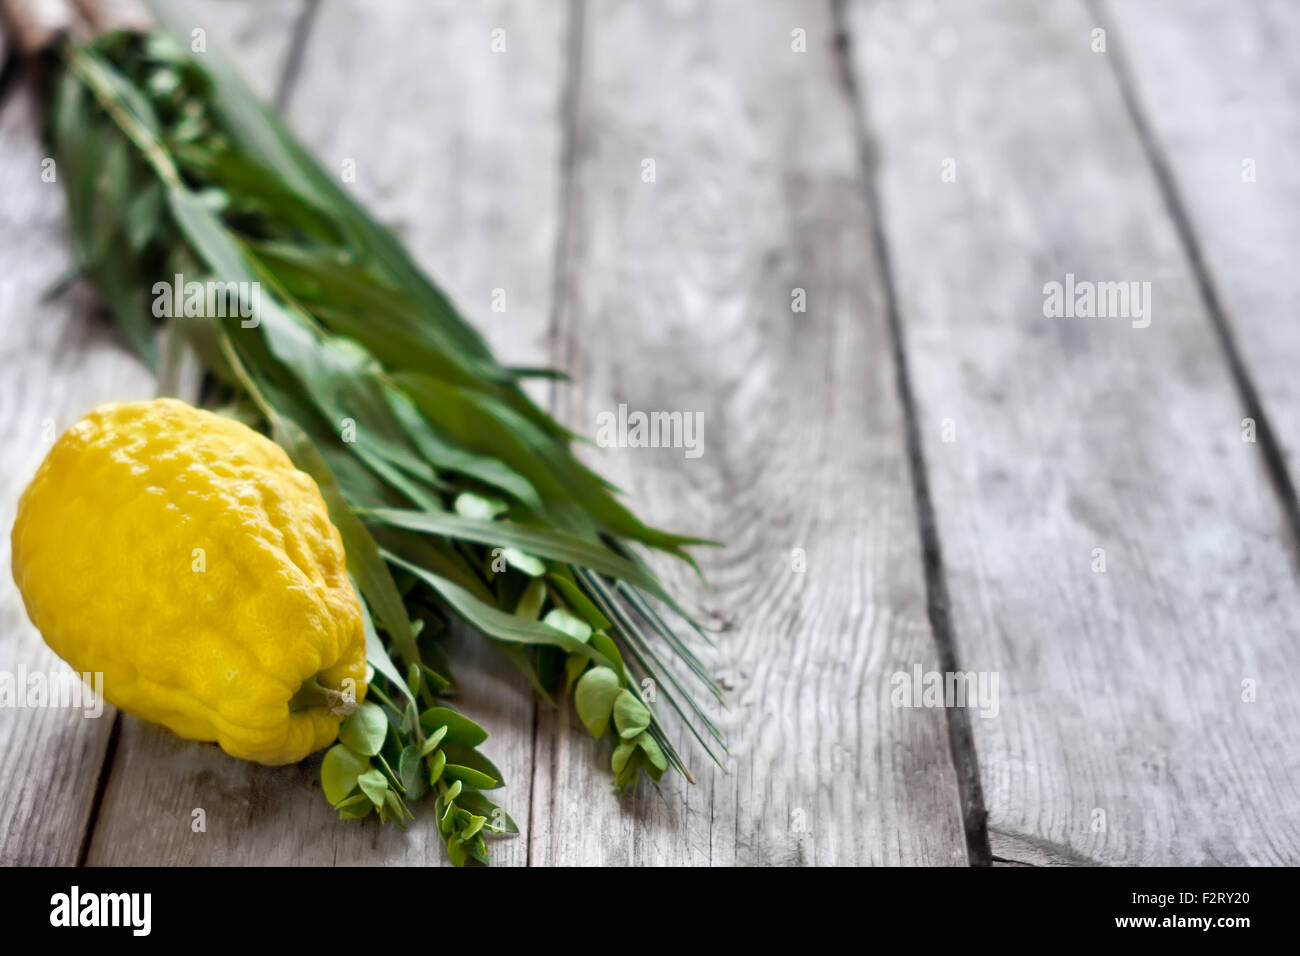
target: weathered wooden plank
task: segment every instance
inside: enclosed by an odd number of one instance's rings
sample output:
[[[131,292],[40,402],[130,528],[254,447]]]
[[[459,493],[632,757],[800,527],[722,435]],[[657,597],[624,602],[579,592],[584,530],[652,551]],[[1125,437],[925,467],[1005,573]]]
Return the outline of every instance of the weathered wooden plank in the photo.
[[[1092,52],[1094,20],[1083,3],[954,2],[856,2],[848,11],[901,321],[951,600],[951,618],[963,667],[1000,675],[1000,714],[992,719],[972,718],[994,855],[1026,862],[1293,864],[1300,860],[1300,764],[1291,736],[1300,712],[1296,694],[1299,590],[1285,543],[1284,517],[1254,448],[1240,440],[1242,407],[1192,272],[1104,54]],[[1131,318],[1046,318],[1044,286],[1069,274],[1081,280],[1151,282],[1150,326],[1136,329]]]
[[[609,745],[585,739],[569,711],[540,719],[534,806],[534,862],[630,864],[965,863],[966,853],[943,712],[891,707],[890,675],[935,661],[885,313],[873,261],[851,111],[840,81],[829,4],[589,4],[582,40],[570,230],[561,333],[574,385],[565,405],[571,427],[594,437],[598,415],[625,403],[632,411],[703,413],[702,455],[690,458],[684,449],[609,448],[591,456],[649,520],[728,543],[699,555],[713,589],[697,603],[723,630],[711,661],[731,693],[724,720],[733,754],[728,774],[695,755],[696,787],[672,777],[623,801],[609,790]],[[675,564],[664,568],[676,590],[699,595],[692,572]]]
[[[98,316],[91,299],[74,291],[50,303],[41,297],[71,266],[60,182],[43,182],[40,105],[33,86],[24,79],[0,108],[0,178],[6,185],[0,209],[0,377],[0,439],[7,451],[0,475],[0,525],[6,532],[0,557],[0,680],[17,680],[20,699],[26,700],[26,675],[45,682],[73,672],[49,650],[28,620],[12,578],[8,537],[20,495],[57,436],[95,404],[112,399],[149,396],[153,381],[147,370],[126,352],[108,321]],[[96,720],[75,709],[13,706],[0,704],[0,849],[0,864],[72,864],[78,860],[115,712],[108,706]]]
[[[557,221],[562,63],[566,8],[556,3],[462,5],[408,1],[399,3],[335,2],[319,6],[289,98],[289,121],[329,169],[338,170],[379,218],[397,229],[418,259],[434,273],[507,362],[542,364],[551,304]],[[340,823],[318,791],[315,760],[296,768],[264,769],[230,760],[213,748],[190,744],[135,721],[127,721],[92,847],[91,860],[105,863],[438,864],[446,857],[427,812],[409,831]],[[534,700],[529,689],[495,649],[473,636],[453,651],[454,672],[462,687],[461,706],[493,734],[485,749],[507,777],[501,799],[521,825],[526,825],[532,754]],[[521,838],[494,842],[495,863],[523,864],[528,844]],[[206,810],[207,832],[191,833],[192,810]],[[494,29],[505,30],[506,53],[492,52]],[[214,15],[213,32],[227,21]]]
[[[259,0],[185,0],[176,7],[187,11],[192,23],[188,35],[178,30],[179,39],[197,52],[201,42],[208,50],[218,50],[238,65],[242,77],[257,94],[270,102],[276,102],[283,94],[295,37],[305,27],[304,18],[311,8],[311,0],[291,0],[285,3],[268,4]]]
[[[1288,462],[1293,485],[1300,483],[1300,388],[1300,335],[1296,331],[1296,316],[1300,311],[1300,276],[1293,261],[1300,248],[1300,111],[1295,107],[1300,80],[1300,4],[1262,0],[1225,7],[1210,2],[1109,3],[1103,8],[1118,37],[1137,100],[1195,232],[1195,240],[1242,357]]]

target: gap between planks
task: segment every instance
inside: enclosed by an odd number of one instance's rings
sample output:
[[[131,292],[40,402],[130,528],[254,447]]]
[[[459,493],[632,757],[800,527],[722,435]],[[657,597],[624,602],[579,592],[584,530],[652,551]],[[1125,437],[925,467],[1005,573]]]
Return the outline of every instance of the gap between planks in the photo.
[[[563,80],[559,113],[562,125],[559,161],[556,240],[553,258],[552,298],[547,333],[552,367],[563,370],[568,368],[571,336],[561,339],[563,306],[567,299],[566,275],[568,267],[577,127],[577,113],[580,88],[584,30],[586,18],[585,0],[574,0],[568,7],[563,59],[565,74]],[[535,795],[538,761],[542,701],[534,695],[531,755],[527,799],[526,866],[532,867],[535,833]],[[551,379],[547,389],[547,410],[558,420],[560,382]]]
[[[1088,60],[1086,7],[1056,3],[1030,19],[1016,2],[946,5],[947,52],[926,59],[939,27],[900,4],[858,4],[852,11],[876,61],[854,57],[870,98],[881,185],[917,399],[926,422],[960,410],[980,441],[949,457],[926,428],[926,451],[958,636],[968,665],[985,658],[1019,682],[1000,723],[976,723],[992,844],[1001,858],[1026,859],[1010,842],[1027,842],[1119,863],[1274,859],[1287,838],[1252,841],[1253,823],[1286,826],[1290,787],[1284,762],[1249,757],[1272,752],[1267,710],[1254,719],[1221,681],[1258,668],[1287,682],[1285,597],[1295,590],[1283,514],[1256,461],[1232,455],[1236,430],[1213,431],[1241,402],[1182,247],[1125,109],[1113,67]],[[1141,340],[1094,325],[1047,325],[1038,317],[1043,269],[1139,267],[1164,284],[1171,319]],[[955,150],[964,149],[977,188],[950,202],[928,189],[925,164]],[[1073,548],[1115,541],[1128,574],[1093,579]],[[1088,825],[1096,807],[1108,807],[1122,825],[1098,831]],[[1227,816],[1206,800],[1187,797],[1202,790],[1242,808]],[[1283,691],[1269,703],[1283,713],[1292,706]]]
[[[943,716],[902,717],[872,692],[896,655],[933,659],[919,546],[892,360],[881,345],[888,341],[862,196],[851,108],[836,81],[829,2],[810,7],[774,3],[752,11],[737,4],[675,11],[629,4],[591,5],[586,32],[566,323],[575,323],[573,370],[583,384],[566,395],[578,422],[621,401],[656,408],[704,407],[715,433],[728,436],[699,470],[670,465],[633,470],[626,456],[604,455],[601,469],[660,521],[708,515],[702,533],[729,541],[728,550],[706,554],[716,620],[728,628],[721,674],[732,681],[730,725],[739,755],[730,774],[710,773],[700,787],[651,791],[621,811],[603,798],[584,814],[558,807],[556,836],[535,846],[534,860],[560,861],[577,847],[623,862],[775,862],[916,859],[969,862]],[[538,762],[539,813],[551,793],[594,792],[588,764],[599,749],[574,737],[542,733],[540,749],[555,748],[557,759]],[[808,540],[836,559],[794,586],[761,557]],[[827,501],[862,493],[849,520],[787,493],[814,480]],[[788,319],[790,287],[816,281],[823,299],[807,318]],[[659,195],[636,185],[635,158],[667,156]],[[808,26],[811,56],[798,62],[782,58],[791,25]],[[789,812],[810,807],[828,823],[793,839]],[[770,662],[782,637],[800,650],[786,669]],[[852,741],[851,766],[837,766],[837,746]],[[780,530],[755,532],[754,514],[765,515]],[[833,668],[826,654],[848,655],[854,668]],[[824,721],[816,722],[807,700],[824,702]],[[828,770],[829,783],[812,791],[819,770]],[[882,731],[875,754],[862,738]],[[754,607],[754,590],[771,602]]]
[[[1196,285],[1247,415],[1255,420],[1257,440],[1261,447],[1264,470],[1286,516],[1293,561],[1300,565],[1300,500],[1289,472],[1284,451],[1260,397],[1260,392],[1238,346],[1236,336],[1217,286],[1207,266],[1202,244],[1191,222],[1187,204],[1173,174],[1165,149],[1157,138],[1137,92],[1135,76],[1121,30],[1116,29],[1109,14],[1097,0],[1083,0],[1094,17],[1104,28],[1113,48],[1113,55],[1108,58],[1113,68],[1124,105],[1152,171],[1164,204],[1195,279]]]
[[[852,63],[853,32],[845,12],[845,0],[832,0],[836,38],[837,69],[852,107],[866,204],[870,214],[872,244],[881,280],[898,395],[903,414],[907,458],[912,485],[925,577],[928,615],[942,672],[961,672],[950,611],[950,600],[922,445],[915,395],[909,370],[889,248],[880,201],[877,170],[868,130],[867,105]],[[950,753],[958,785],[969,862],[973,866],[991,866],[994,861],[989,841],[986,809],[968,709],[960,707],[945,707]]]
[[[275,108],[282,115],[286,113],[301,70],[305,51],[317,19],[320,0],[302,0],[302,7],[295,21],[289,47],[274,97]]]

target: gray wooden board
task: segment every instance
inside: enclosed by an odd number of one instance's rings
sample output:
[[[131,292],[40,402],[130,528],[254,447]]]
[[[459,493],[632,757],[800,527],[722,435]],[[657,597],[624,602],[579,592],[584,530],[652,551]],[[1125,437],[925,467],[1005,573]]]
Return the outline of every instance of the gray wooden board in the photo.
[[[289,122],[329,170],[355,169],[355,181],[345,180],[378,218],[393,227],[509,363],[544,365],[557,229],[562,61],[567,9],[558,3],[460,5],[449,2],[364,3],[335,1],[319,6],[287,104]],[[407,831],[339,821],[318,790],[315,759],[295,768],[266,769],[231,760],[214,748],[181,741],[164,731],[128,719],[89,857],[102,863],[440,864],[446,857],[428,809]],[[521,825],[526,825],[532,761],[534,701],[529,688],[498,652],[475,635],[463,635],[453,649],[453,671],[463,690],[459,705],[493,735],[483,749],[503,771],[508,786],[495,794]],[[528,850],[526,837],[493,841],[492,855],[497,864],[524,864]],[[506,54],[492,53],[492,30],[506,30]],[[193,832],[190,820],[197,807],[206,811],[206,832]],[[495,289],[505,289],[505,312],[492,311]],[[211,33],[227,25],[228,17],[212,16]]]
[[[966,863],[966,854],[943,711],[893,708],[888,698],[891,674],[935,661],[879,277],[874,272],[850,107],[838,79],[829,4],[655,4],[614,2],[587,4],[581,52],[560,340],[574,385],[562,406],[572,429],[595,438],[597,414],[617,410],[703,413],[702,455],[687,459],[682,448],[601,448],[590,455],[648,521],[725,541],[728,547],[698,554],[713,587],[703,594],[685,566],[660,562],[675,589],[694,595],[706,621],[722,626],[716,653],[705,655],[730,690],[729,711],[720,715],[733,752],[726,774],[689,749],[684,731],[673,734],[697,775],[695,787],[674,776],[621,800],[609,786],[609,744],[586,737],[571,712],[542,713],[534,794],[533,861],[542,864],[599,861],[612,864]],[[807,53],[792,50],[793,30],[806,30]],[[807,311],[792,309],[794,289],[806,290]],[[654,182],[643,181],[647,158],[655,161]],[[795,549],[806,555],[806,571],[795,571]]]
[[[1300,4],[1285,0],[1233,3],[1152,1],[1107,3],[1108,19],[1121,42],[1139,103],[1170,169],[1241,353],[1285,453],[1294,484],[1300,479],[1300,341],[1296,333],[1300,302],[1300,275],[1294,260],[1300,249],[1300,100]]]
[[[589,5],[581,32],[574,168],[562,171],[569,6],[321,3],[290,101],[290,120],[329,167],[356,160],[356,193],[397,229],[510,363],[560,362],[578,378],[561,407],[576,430],[593,435],[596,414],[617,408],[704,413],[704,455],[687,460],[680,449],[600,449],[590,454],[650,520],[729,542],[701,555],[712,591],[670,562],[662,569],[722,633],[708,659],[731,689],[729,774],[694,758],[697,787],[672,779],[621,801],[608,790],[608,746],[587,740],[567,709],[539,720],[523,683],[471,637],[457,651],[466,709],[494,732],[487,749],[508,776],[503,801],[530,833],[494,847],[498,863],[965,862],[942,713],[889,706],[893,673],[935,666],[872,225],[825,6]],[[1000,675],[1000,715],[972,718],[995,855],[1030,863],[1294,863],[1300,860],[1300,762],[1284,728],[1296,725],[1296,572],[1257,446],[1240,441],[1241,404],[1105,54],[1091,52],[1092,11],[1074,0],[850,5],[846,22],[871,150],[963,668]],[[1294,466],[1295,393],[1288,376],[1296,287],[1284,266],[1296,239],[1288,6],[1258,2],[1239,15],[1163,3],[1103,7],[1137,82],[1135,93],[1169,165],[1245,362]],[[338,824],[315,788],[315,767],[258,769],[125,717],[89,859],[98,863],[437,863],[443,852],[425,823],[404,834]],[[148,396],[154,385],[80,290],[47,304],[38,295],[68,264],[60,187],[41,182],[36,103],[23,85],[0,108],[3,370],[0,393],[12,462],[0,478],[5,523],[55,431],[103,399]],[[112,723],[67,709],[0,709],[0,864],[78,860]],[[196,18],[265,94],[274,92],[301,7],[208,0]],[[1042,285],[1070,271],[1082,279],[1152,281],[1155,311],[1145,330],[1117,320],[1043,318]],[[61,673],[10,590],[0,593],[0,656],[6,669]],[[555,252],[568,216],[557,337],[550,337]],[[1257,159],[1258,182],[1241,182],[1241,159]],[[806,289],[808,312],[790,311],[793,288]],[[494,28],[505,29],[506,53],[490,52]],[[943,159],[956,160],[957,182],[941,180]],[[656,160],[655,183],[641,181],[644,158]]]
[[[1000,714],[972,720],[995,856],[1024,862],[1300,863],[1300,764],[1291,729],[1300,717],[1296,574],[1282,516],[1257,450],[1240,438],[1241,403],[1106,54],[1091,52],[1093,16],[1082,3],[977,2],[855,2],[847,10],[898,298],[962,667],[1000,675]],[[1069,272],[1086,281],[1151,281],[1154,309],[1147,329],[1120,318],[1045,318],[1044,286]],[[956,160],[956,182],[943,181],[944,159]],[[1095,549],[1105,550],[1105,573],[1094,572]]]

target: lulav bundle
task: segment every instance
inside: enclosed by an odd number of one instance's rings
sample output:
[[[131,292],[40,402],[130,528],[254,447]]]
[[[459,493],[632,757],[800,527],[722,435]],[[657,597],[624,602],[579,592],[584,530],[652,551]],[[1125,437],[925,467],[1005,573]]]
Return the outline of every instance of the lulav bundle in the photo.
[[[201,68],[163,32],[112,32],[84,45],[64,41],[57,50],[48,133],[66,190],[78,269],[96,283],[127,337],[168,383],[181,342],[191,344],[212,376],[209,392],[228,413],[268,432],[319,485],[346,546],[349,571],[361,595],[373,678],[371,699],[346,721],[321,767],[325,794],[345,818],[370,816],[404,824],[418,800],[430,799],[452,862],[487,861],[484,832],[511,832],[514,823],[483,794],[503,784],[499,770],[478,750],[487,733],[442,699],[453,686],[438,636],[452,619],[463,619],[494,641],[543,697],[572,692],[579,716],[593,735],[614,737],[612,764],[616,786],[631,788],[642,771],[656,780],[670,768],[690,777],[656,710],[665,702],[711,758],[720,760],[722,737],[684,681],[691,679],[720,701],[722,691],[656,608],[665,607],[701,632],[635,551],[644,546],[690,561],[685,548],[705,541],[648,527],[620,502],[613,488],[572,456],[572,435],[529,399],[518,382],[548,372],[505,368],[392,236],[325,174],[277,118],[211,53]],[[221,317],[174,302],[160,349],[150,303],[177,275],[219,282],[249,318]],[[638,691],[647,676],[658,689],[654,704]]]

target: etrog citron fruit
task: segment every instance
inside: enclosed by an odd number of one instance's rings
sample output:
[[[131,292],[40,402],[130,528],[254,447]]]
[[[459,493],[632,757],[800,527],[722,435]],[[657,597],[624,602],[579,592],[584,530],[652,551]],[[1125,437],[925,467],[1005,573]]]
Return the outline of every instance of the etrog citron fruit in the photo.
[[[104,697],[120,709],[194,740],[214,742],[235,757],[272,765],[295,762],[333,742],[349,703],[365,695],[365,639],[359,603],[346,571],[343,543],[314,480],[294,467],[281,448],[241,423],[168,399],[101,406],[69,429],[53,446],[22,497],[12,534],[13,574],[31,619],[52,649],[80,673],[102,674]]]

